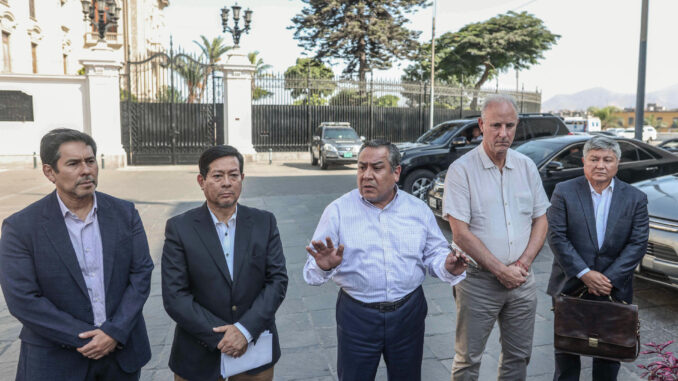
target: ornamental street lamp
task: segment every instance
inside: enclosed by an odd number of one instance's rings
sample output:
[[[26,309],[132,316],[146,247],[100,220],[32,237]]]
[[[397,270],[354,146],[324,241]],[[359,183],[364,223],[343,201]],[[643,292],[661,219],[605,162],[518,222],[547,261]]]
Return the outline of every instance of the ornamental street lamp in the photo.
[[[81,0],[85,22],[89,21],[98,31],[99,37],[99,41],[105,41],[105,34],[108,28],[112,27],[116,27],[119,19],[120,9],[117,5],[115,0],[95,0],[93,5],[91,0]]]
[[[232,34],[235,48],[239,47],[240,36],[243,32],[247,34],[249,32],[252,19],[252,13],[254,12],[249,9],[244,11],[244,28],[239,27],[240,14],[242,7],[236,4],[231,7],[233,14],[234,25],[232,28],[228,26],[228,21],[229,9],[225,7],[221,9],[221,16],[222,20],[223,32],[229,32]]]

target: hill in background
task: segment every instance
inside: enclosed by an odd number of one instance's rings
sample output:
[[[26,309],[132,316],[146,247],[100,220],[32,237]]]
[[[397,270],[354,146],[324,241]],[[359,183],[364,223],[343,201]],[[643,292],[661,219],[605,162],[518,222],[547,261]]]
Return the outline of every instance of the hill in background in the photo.
[[[548,112],[553,112],[561,110],[585,110],[589,107],[604,107],[609,105],[613,105],[623,109],[628,107],[635,108],[635,94],[630,94],[616,93],[603,88],[592,88],[572,94],[565,95],[561,94],[555,96],[549,99],[542,104],[542,110]],[[647,93],[645,103],[656,103],[668,109],[678,108],[678,84],[660,90]]]

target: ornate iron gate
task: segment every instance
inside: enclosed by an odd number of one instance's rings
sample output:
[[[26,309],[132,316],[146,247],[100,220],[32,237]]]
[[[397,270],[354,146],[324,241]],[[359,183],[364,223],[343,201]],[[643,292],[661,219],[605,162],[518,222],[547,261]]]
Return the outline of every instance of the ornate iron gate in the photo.
[[[223,143],[223,104],[216,101],[223,98],[222,92],[223,82],[214,64],[207,63],[183,53],[175,53],[171,43],[169,53],[156,53],[145,59],[127,62],[124,73],[121,77],[121,122],[123,146],[127,153],[128,163],[132,165],[159,164],[196,164],[202,151],[210,146]]]

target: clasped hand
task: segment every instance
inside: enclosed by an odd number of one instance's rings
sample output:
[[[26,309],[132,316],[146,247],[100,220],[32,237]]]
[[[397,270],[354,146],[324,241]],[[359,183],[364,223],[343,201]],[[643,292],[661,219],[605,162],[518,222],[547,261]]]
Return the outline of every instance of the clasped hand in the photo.
[[[97,329],[89,331],[78,334],[79,338],[84,339],[91,338],[91,340],[85,345],[76,349],[82,354],[82,355],[93,360],[97,360],[109,354],[116,348],[117,342],[116,340],[112,338],[100,329]]]
[[[310,241],[313,248],[309,247],[306,247],[306,251],[314,258],[318,267],[324,271],[330,270],[338,266],[342,262],[344,247],[341,243],[336,249],[334,246],[330,237],[326,237],[326,244],[321,241]]]
[[[240,330],[234,325],[225,325],[223,326],[213,328],[213,332],[224,333],[223,337],[218,344],[217,347],[221,352],[235,358],[242,356],[246,351],[248,344],[247,340]]]
[[[516,288],[525,283],[527,279],[528,273],[524,268],[517,263],[513,263],[505,267],[503,271],[497,274],[497,278],[503,286],[508,289],[512,289]]]
[[[605,296],[610,295],[612,289],[612,285],[610,280],[606,276],[599,272],[591,270],[581,276],[582,282],[587,286],[590,293],[597,296]]]

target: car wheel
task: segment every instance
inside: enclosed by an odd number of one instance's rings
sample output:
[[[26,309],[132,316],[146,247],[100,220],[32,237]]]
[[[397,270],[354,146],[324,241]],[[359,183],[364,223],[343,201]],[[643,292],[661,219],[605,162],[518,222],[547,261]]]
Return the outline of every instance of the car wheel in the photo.
[[[322,170],[324,170],[328,168],[328,165],[325,158],[324,159],[324,155],[321,153],[318,160],[319,160],[319,165]]]
[[[426,195],[432,184],[435,175],[432,171],[424,169],[420,169],[413,172],[405,178],[404,187],[405,191],[423,200],[426,200]]]
[[[309,150],[310,151],[311,159],[311,165],[314,166],[318,165],[318,160],[319,159],[315,158],[313,151],[313,147],[311,146]]]

